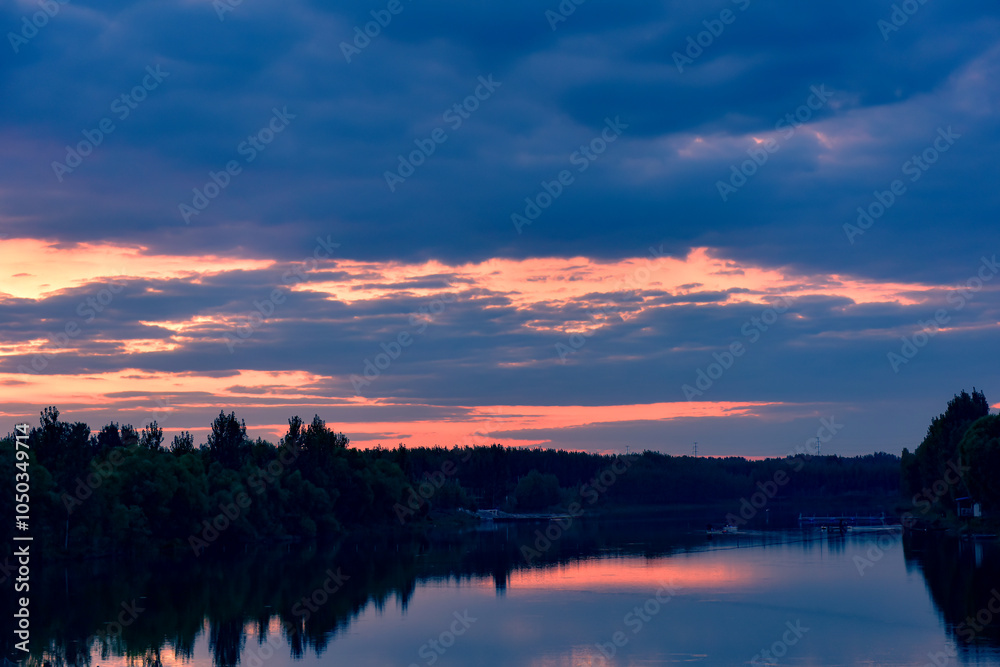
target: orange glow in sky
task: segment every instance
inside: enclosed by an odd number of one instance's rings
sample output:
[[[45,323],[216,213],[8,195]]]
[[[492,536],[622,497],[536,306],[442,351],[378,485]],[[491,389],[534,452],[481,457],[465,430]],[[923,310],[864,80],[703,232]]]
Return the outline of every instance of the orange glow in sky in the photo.
[[[27,361],[44,351],[52,354],[41,374],[0,373],[0,401],[11,411],[30,406],[57,405],[70,420],[74,411],[107,414],[109,419],[141,425],[154,413],[169,435],[181,429],[202,433],[209,425],[177,416],[210,408],[269,410],[249,426],[251,433],[276,440],[285,432],[287,417],[297,414],[308,420],[317,413],[364,448],[378,444],[445,445],[496,442],[523,445],[544,445],[549,441],[544,432],[533,438],[530,432],[598,424],[728,416],[757,416],[769,403],[741,402],[663,402],[627,405],[506,405],[450,407],[416,404],[401,398],[366,399],[355,395],[349,377],[362,367],[331,377],[292,368],[268,371],[239,369],[242,357],[227,354],[223,336],[239,324],[246,313],[198,311],[179,318],[173,310],[172,318],[137,320],[131,338],[96,340],[83,335],[57,350],[44,338],[0,343],[0,358],[22,356]],[[607,262],[583,258],[494,259],[457,265],[431,261],[420,263],[376,263],[337,259],[326,261],[323,270],[336,269],[347,277],[336,281],[301,280],[290,289],[315,293],[350,305],[403,296],[431,299],[446,293],[487,310],[504,306],[540,313],[520,326],[569,334],[608,325],[617,315],[592,321],[580,312],[614,303],[622,291],[631,294],[620,312],[626,319],[644,311],[700,302],[697,293],[726,293],[723,298],[704,305],[717,308],[736,303],[766,304],[779,296],[843,297],[847,302],[913,305],[940,295],[941,286],[864,281],[835,275],[797,275],[778,269],[750,266],[714,256],[707,248],[695,248],[684,258],[649,255]],[[127,275],[129,280],[170,279],[198,282],[203,276],[228,272],[266,271],[265,283],[278,285],[287,266],[275,260],[151,254],[145,248],[108,244],[82,244],[65,246],[36,240],[20,239],[0,242],[0,260],[8,277],[0,287],[0,298],[44,299],[60,291]],[[230,374],[143,372],[145,355],[169,355],[193,343],[214,345],[234,364]],[[112,360],[118,370],[67,375],[59,355]],[[496,362],[507,367],[558,364],[555,354],[545,358]],[[310,318],[312,314],[287,310],[273,316]],[[488,434],[517,431],[518,440]],[[45,323],[54,334],[65,323]],[[560,316],[560,308],[572,309],[572,316]],[[401,407],[408,417],[397,419]]]
[[[171,278],[180,277],[196,279],[200,276],[236,270],[255,270],[267,268],[275,263],[271,260],[229,258],[210,255],[167,255],[145,254],[146,248],[120,245],[83,243],[63,247],[59,244],[36,239],[11,239],[0,242],[0,264],[3,268],[4,281],[0,286],[0,298],[5,293],[13,297],[35,299],[46,294],[114,277]]]

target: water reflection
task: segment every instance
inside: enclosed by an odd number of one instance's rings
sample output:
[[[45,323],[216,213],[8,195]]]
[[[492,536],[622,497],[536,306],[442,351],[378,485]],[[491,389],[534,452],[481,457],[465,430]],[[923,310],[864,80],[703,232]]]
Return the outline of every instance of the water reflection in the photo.
[[[634,601],[647,601],[660,584],[676,586],[685,594],[684,605],[671,607],[670,626],[621,649],[651,662],[707,659],[702,643],[733,652],[725,659],[745,661],[799,616],[812,624],[811,646],[797,649],[823,652],[824,632],[841,644],[844,632],[855,632],[854,623],[882,623],[916,627],[921,621],[918,597],[907,573],[921,572],[934,607],[966,662],[995,653],[1000,644],[1000,623],[993,621],[967,642],[960,635],[963,621],[988,606],[993,589],[1000,590],[1000,562],[995,549],[943,540],[907,541],[861,578],[852,559],[865,553],[868,544],[860,537],[785,532],[708,540],[695,525],[590,522],[576,525],[526,562],[524,546],[547,546],[537,540],[545,526],[502,526],[458,536],[370,536],[333,546],[291,545],[180,561],[148,563],[99,561],[46,567],[32,574],[32,661],[83,667],[122,655],[135,664],[155,665],[183,660],[199,665],[258,667],[260,642],[277,642],[284,657],[324,656],[337,641],[337,655],[364,656],[374,638],[405,633],[404,620],[419,589],[419,614],[446,619],[472,601],[492,619],[474,628],[479,646],[491,646],[494,664],[627,665],[633,658],[604,661],[594,647],[611,641]],[[879,609],[859,611],[857,599],[876,583],[885,587]],[[891,664],[892,643],[912,640],[885,630],[878,639],[887,647],[882,664]],[[428,630],[422,629],[402,641],[414,660]],[[918,654],[945,646],[945,635],[911,647]],[[0,638],[5,654],[14,657],[11,627]],[[5,607],[13,608],[13,591],[4,586]],[[393,664],[372,658],[367,664]]]
[[[919,570],[923,576],[930,594],[945,626],[963,652],[976,654],[983,646],[1000,647],[1000,550],[992,543],[965,541],[945,537],[916,533],[908,536],[903,545],[907,566]]]

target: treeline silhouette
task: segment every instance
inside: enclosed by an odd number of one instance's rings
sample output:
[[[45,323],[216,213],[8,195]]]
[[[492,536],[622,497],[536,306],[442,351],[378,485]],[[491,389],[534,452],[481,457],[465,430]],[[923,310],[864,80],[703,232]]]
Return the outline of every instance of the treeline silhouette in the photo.
[[[289,429],[277,444],[247,437],[245,424],[233,414],[219,413],[204,444],[196,446],[190,433],[180,433],[168,447],[156,422],[139,431],[129,425],[109,424],[94,433],[87,424],[61,421],[56,407],[43,409],[39,423],[28,435],[31,508],[30,531],[44,558],[157,551],[201,554],[209,549],[228,548],[259,541],[339,537],[359,529],[421,529],[439,516],[434,510],[497,508],[519,512],[580,506],[588,513],[626,508],[724,504],[732,511],[785,472],[776,499],[842,499],[876,495],[898,497],[900,458],[885,453],[854,457],[800,455],[794,458],[758,460],[673,456],[647,451],[629,457],[497,446],[357,449],[317,416],[307,425],[298,417],[289,418]],[[19,471],[13,434],[0,441],[0,478],[13,481]],[[15,515],[14,493],[0,493],[0,514]],[[12,521],[2,526],[5,546],[11,544]]]
[[[945,412],[933,419],[923,440],[913,453],[904,448],[901,459],[902,485],[904,494],[911,499],[918,516],[956,515],[958,499],[969,498],[966,504],[979,503],[985,518],[1000,509],[1000,487],[995,483],[1000,476],[1000,415],[989,415],[990,406],[984,394],[974,388],[971,394],[963,390],[949,401]]]

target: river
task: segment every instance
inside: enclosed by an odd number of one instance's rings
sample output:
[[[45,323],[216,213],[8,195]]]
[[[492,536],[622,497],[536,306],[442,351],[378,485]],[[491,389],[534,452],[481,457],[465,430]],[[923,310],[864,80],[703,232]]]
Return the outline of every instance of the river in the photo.
[[[355,667],[471,666],[538,667],[783,664],[794,665],[1000,665],[1000,554],[995,546],[942,538],[905,539],[897,533],[833,533],[793,530],[706,537],[703,524],[593,521],[572,526],[499,524],[459,535],[445,533],[410,537],[375,535],[329,547],[295,544],[163,562],[111,561],[47,565],[39,572],[32,603],[32,660],[79,665],[166,665],[272,667],[344,665]]]

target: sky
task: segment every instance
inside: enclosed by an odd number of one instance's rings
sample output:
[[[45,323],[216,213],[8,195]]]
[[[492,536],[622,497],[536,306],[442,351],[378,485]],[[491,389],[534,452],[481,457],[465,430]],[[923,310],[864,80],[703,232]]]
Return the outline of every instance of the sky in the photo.
[[[677,454],[777,456],[821,442],[822,453],[849,455],[914,448],[953,394],[977,387],[998,405],[1000,164],[1000,8],[989,2],[854,0],[822,4],[732,0],[704,2],[317,0],[5,0],[0,9],[0,432],[57,405],[64,420],[161,425],[170,436],[187,429],[201,442],[220,409],[245,419],[250,435],[277,441],[292,415],[319,416],[358,446],[501,444],[607,452],[653,450]]]

